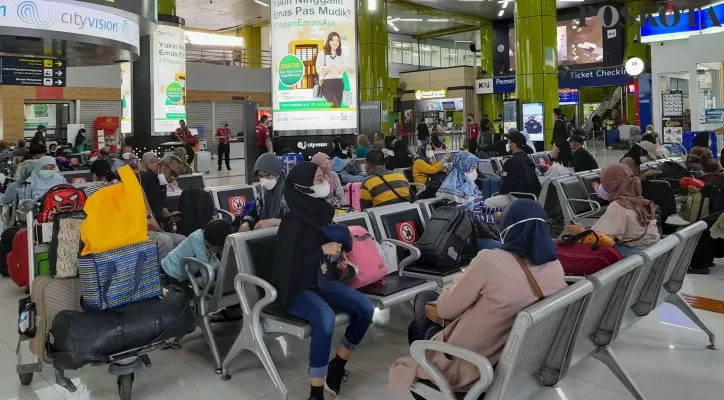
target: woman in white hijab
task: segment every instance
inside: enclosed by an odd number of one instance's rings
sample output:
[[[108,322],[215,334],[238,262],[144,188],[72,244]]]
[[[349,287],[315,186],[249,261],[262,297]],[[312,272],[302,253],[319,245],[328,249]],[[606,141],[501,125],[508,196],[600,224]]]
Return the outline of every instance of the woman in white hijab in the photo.
[[[35,169],[27,180],[30,183],[33,199],[38,200],[53,187],[62,184],[67,184],[66,180],[58,171],[56,161],[53,157],[45,156],[38,159]]]

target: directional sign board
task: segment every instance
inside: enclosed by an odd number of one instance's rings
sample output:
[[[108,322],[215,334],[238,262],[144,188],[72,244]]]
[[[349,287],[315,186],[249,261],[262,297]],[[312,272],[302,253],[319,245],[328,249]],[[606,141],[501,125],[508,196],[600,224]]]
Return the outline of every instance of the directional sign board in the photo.
[[[66,87],[66,61],[58,59],[27,57],[0,56],[0,85],[38,86],[57,87]]]

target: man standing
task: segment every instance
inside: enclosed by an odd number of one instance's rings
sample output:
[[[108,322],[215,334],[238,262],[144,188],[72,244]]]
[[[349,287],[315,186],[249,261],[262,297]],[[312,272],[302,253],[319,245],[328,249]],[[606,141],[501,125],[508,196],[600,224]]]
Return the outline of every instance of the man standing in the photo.
[[[187,158],[186,163],[191,164],[194,159],[195,155],[194,149],[194,145],[197,139],[193,136],[189,129],[187,128],[185,120],[179,120],[179,128],[175,131],[175,135],[178,140],[183,143],[185,149],[187,153]]]
[[[477,143],[481,130],[481,125],[474,121],[474,118],[472,114],[468,114],[467,119],[466,131],[467,135],[467,143],[470,154],[476,154],[478,145]],[[487,114],[484,114],[483,121],[487,119]],[[486,121],[489,127],[489,123],[490,124],[489,120]]]
[[[427,123],[426,123],[424,118],[420,118],[419,124],[417,126],[417,132],[419,144],[425,142],[429,139],[430,135],[429,129]]]
[[[272,145],[270,133],[268,127],[267,128],[268,116],[263,114],[260,119],[259,123],[256,128],[256,138],[257,154],[257,158],[263,154],[268,152],[272,152]]]
[[[568,133],[566,120],[565,119],[560,108],[554,108],[553,110],[555,119],[553,131],[553,141],[563,140],[567,140],[569,136]]]
[[[231,171],[230,164],[230,138],[231,132],[226,121],[223,121],[221,125],[216,132],[216,136],[218,148],[218,171],[221,171],[222,167],[222,158],[226,157],[225,158],[227,170]]]

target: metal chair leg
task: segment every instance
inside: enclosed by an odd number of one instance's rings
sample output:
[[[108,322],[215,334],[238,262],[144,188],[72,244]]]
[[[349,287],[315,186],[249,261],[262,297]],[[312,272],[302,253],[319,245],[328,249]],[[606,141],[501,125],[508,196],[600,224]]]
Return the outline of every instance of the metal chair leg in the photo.
[[[201,330],[214,358],[215,372],[217,374],[221,374],[222,370],[222,362],[220,353],[211,328],[210,319],[208,315],[202,317],[195,314],[194,318],[197,325]]]
[[[715,335],[708,327],[699,317],[694,311],[688,303],[677,293],[672,293],[667,297],[666,302],[670,303],[678,308],[691,320],[698,326],[708,335],[710,343],[706,348],[713,350],[717,350]]]
[[[631,376],[624,369],[619,360],[613,351],[609,346],[600,346],[597,352],[592,356],[607,366],[611,371],[634,397],[638,400],[646,400],[642,392],[634,382]]]

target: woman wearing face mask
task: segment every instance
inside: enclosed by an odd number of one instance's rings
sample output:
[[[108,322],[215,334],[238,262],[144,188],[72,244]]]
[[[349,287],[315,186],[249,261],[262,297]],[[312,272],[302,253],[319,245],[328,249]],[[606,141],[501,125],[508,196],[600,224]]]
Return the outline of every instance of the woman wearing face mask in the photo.
[[[482,195],[475,182],[478,177],[477,167],[480,160],[472,154],[464,152],[458,152],[452,158],[452,168],[442,185],[437,192],[437,197],[444,199],[444,204],[448,206],[455,206],[463,208],[473,224],[479,249],[494,248],[499,248],[501,244],[496,233],[496,229],[490,225],[496,224],[496,214],[503,211],[503,207],[487,207],[483,205]]]
[[[7,205],[12,204],[17,200],[22,200],[26,197],[25,184],[27,180],[35,170],[37,167],[37,160],[28,160],[19,166],[18,168],[16,180],[8,185],[0,201],[3,204]]]
[[[500,249],[482,250],[467,268],[456,277],[452,284],[445,287],[439,296],[434,292],[423,292],[415,298],[415,318],[408,328],[408,341],[427,340],[443,342],[475,352],[484,356],[494,365],[500,358],[505,343],[519,311],[566,287],[563,269],[556,256],[555,246],[549,232],[546,215],[542,207],[532,200],[518,199],[505,209],[501,222],[503,243]],[[440,353],[429,353],[428,358],[446,377],[453,390],[460,392],[467,388],[480,377],[478,369],[471,363]],[[404,357],[394,363],[388,373],[391,389],[408,390],[415,379],[432,379],[411,357]]]
[[[353,153],[350,145],[343,141],[338,137],[333,138],[333,150],[330,156],[339,158],[344,160],[351,158]]]
[[[131,146],[124,146],[121,152],[119,159],[115,160],[112,166],[113,173],[117,173],[120,168],[126,165],[130,165],[135,171],[138,166],[138,162],[137,157],[133,154],[133,150]]]
[[[640,249],[656,243],[660,238],[657,226],[655,207],[653,202],[642,197],[642,189],[641,182],[634,174],[629,167],[623,164],[614,164],[604,168],[601,173],[601,184],[597,190],[599,196],[610,202],[604,214],[598,220],[591,229],[609,235],[617,241],[617,248],[624,257],[636,253]]]
[[[342,379],[346,380],[347,374],[345,367],[353,352],[360,343],[372,321],[374,309],[370,301],[362,294],[339,281],[333,279],[325,272],[328,258],[338,258],[338,263],[346,263],[341,244],[329,239],[325,230],[333,221],[334,209],[323,199],[329,194],[330,188],[321,169],[315,163],[303,162],[294,167],[284,185],[284,196],[289,205],[290,212],[283,217],[277,235],[277,252],[274,260],[271,283],[277,290],[279,304],[292,314],[309,322],[312,328],[309,361],[309,374],[311,381],[310,400],[323,400],[325,388],[336,397],[340,390]],[[345,311],[350,318],[341,346],[335,357],[330,362],[330,349],[335,323],[335,310]]]
[[[63,184],[67,184],[66,180],[58,171],[56,161],[53,157],[48,156],[44,156],[37,160],[37,166],[26,182],[30,183],[33,199],[36,200],[40,199],[48,190],[57,185]]]
[[[257,197],[253,205],[243,219],[239,232],[245,232],[256,229],[279,226],[282,217],[288,213],[289,209],[284,197],[284,188],[285,178],[281,161],[276,155],[269,153],[264,153],[256,161],[254,167],[254,172],[262,187],[262,191]]]
[[[419,199],[434,198],[437,192],[445,178],[446,174],[443,170],[445,163],[449,162],[452,154],[446,153],[442,161],[436,161],[435,154],[430,144],[424,144],[418,147],[418,153],[416,158],[412,165],[412,174],[415,183],[427,185],[425,191],[420,194]]]
[[[329,195],[325,197],[325,200],[333,206],[339,208],[346,206],[346,202],[343,188],[341,184],[339,176],[334,172],[332,170],[332,161],[330,157],[323,153],[319,152],[313,156],[311,161],[320,167],[324,175],[325,179],[329,182],[331,189]]]

